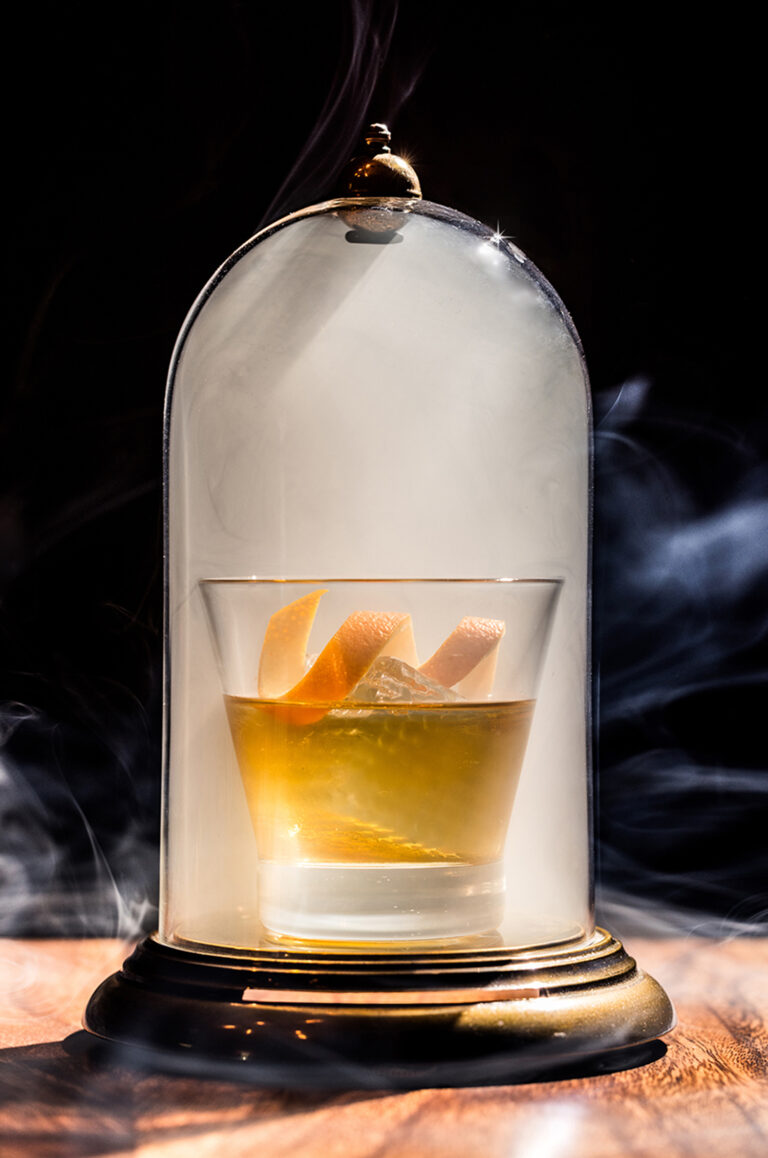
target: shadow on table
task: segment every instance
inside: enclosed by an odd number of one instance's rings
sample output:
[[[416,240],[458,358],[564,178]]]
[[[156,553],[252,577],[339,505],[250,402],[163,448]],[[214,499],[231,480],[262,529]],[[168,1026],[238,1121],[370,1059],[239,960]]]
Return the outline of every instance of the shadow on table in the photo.
[[[297,1065],[292,1073],[261,1067],[215,1064],[203,1057],[172,1057],[106,1044],[81,1031],[62,1041],[0,1050],[0,1152],[28,1153],[36,1158],[59,1158],[63,1155],[89,1156],[131,1149],[149,1141],[190,1139],[205,1134],[321,1109],[385,1097],[397,1090],[450,1086],[461,1087],[515,1085],[594,1077],[648,1064],[662,1057],[667,1048],[659,1041],[567,1065],[515,1072],[514,1058],[491,1058],[493,1064],[436,1073],[437,1067],[358,1070],[358,1081],[342,1080],[353,1076],[343,1066],[337,1073],[314,1073]]]
[[[106,1042],[80,1031],[66,1039],[62,1047],[73,1056],[87,1056],[94,1067],[121,1067],[145,1074],[164,1074],[217,1082],[226,1081],[260,1088],[312,1092],[364,1091],[373,1092],[409,1089],[516,1085],[593,1077],[641,1067],[659,1059],[666,1054],[666,1045],[660,1040],[579,1058],[567,1058],[553,1062],[551,1057],[537,1058],[530,1049],[523,1057],[501,1052],[472,1060],[427,1063],[423,1060],[412,1064],[362,1064],[327,1053],[314,1057],[296,1052],[294,1059],[277,1058],[266,1049],[261,1059],[251,1057],[246,1061],[215,1059],[204,1054],[155,1050]]]
[[[322,1064],[307,1064],[298,1057],[293,1061],[276,1061],[266,1055],[260,1060],[237,1061],[215,1059],[204,1054],[154,1050],[104,1041],[80,1030],[63,1041],[0,1051],[0,1059],[11,1063],[44,1062],[54,1071],[58,1062],[64,1077],[77,1072],[83,1077],[107,1081],[119,1074],[142,1078],[185,1078],[205,1083],[277,1091],[316,1098],[329,1093],[347,1092],[374,1093],[400,1089],[515,1085],[587,1078],[638,1068],[658,1060],[666,1054],[666,1045],[660,1040],[574,1059],[537,1059],[528,1052],[524,1058],[502,1053],[474,1060],[403,1065],[362,1065],[341,1059],[322,1058]],[[0,1106],[5,1097],[0,1087]]]
[[[126,1052],[107,1052],[86,1033],[77,1033],[62,1041],[0,1050],[0,1154],[29,1154],[30,1158],[56,1158],[129,1152],[141,1143],[189,1138],[192,1143],[197,1135],[235,1128],[239,1125],[310,1112],[332,1103],[345,1104],[377,1096],[370,1092],[340,1094],[319,1090],[271,1090],[226,1079],[207,1071],[201,1059],[197,1073],[167,1075]]]

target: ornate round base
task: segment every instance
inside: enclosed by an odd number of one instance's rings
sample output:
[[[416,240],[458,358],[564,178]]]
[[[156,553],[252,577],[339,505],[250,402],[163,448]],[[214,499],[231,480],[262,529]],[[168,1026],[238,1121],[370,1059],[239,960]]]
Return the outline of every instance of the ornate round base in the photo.
[[[84,1017],[85,1029],[155,1068],[246,1078],[260,1084],[359,1087],[467,1084],[552,1076],[553,1071],[594,1062],[597,1068],[617,1069],[654,1056],[637,1051],[675,1026],[674,1010],[665,993],[606,931],[599,930],[587,940],[534,952],[489,949],[407,954],[265,951],[249,956],[216,956],[165,946],[150,937],[139,945],[120,972],[107,979],[92,996]]]

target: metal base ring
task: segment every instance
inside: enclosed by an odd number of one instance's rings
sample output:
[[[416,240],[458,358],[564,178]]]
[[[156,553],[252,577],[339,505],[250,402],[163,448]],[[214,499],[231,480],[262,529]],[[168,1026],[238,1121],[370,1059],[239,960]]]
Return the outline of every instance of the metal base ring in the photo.
[[[154,1068],[232,1076],[267,1085],[311,1084],[332,1087],[362,1087],[467,1084],[549,1076],[551,1070],[595,1060],[604,1069],[637,1063],[638,1049],[674,1028],[675,1012],[662,987],[642,970],[611,935],[600,929],[583,941],[536,951],[493,949],[431,953],[365,954],[257,950],[252,956],[216,956],[164,945],[150,937],[139,945],[120,970],[97,988],[87,1007],[83,1025],[92,1034],[130,1052]]]

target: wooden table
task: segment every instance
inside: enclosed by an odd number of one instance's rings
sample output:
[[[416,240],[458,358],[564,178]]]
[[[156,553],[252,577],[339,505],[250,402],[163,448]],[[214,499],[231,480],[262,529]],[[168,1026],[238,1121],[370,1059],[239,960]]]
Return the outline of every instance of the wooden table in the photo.
[[[0,1153],[6,1158],[63,1158],[69,1156],[126,1154],[187,1158],[258,1156],[262,1158],[647,1158],[767,1158],[768,1142],[768,940],[744,938],[723,943],[695,938],[663,940],[629,939],[628,950],[664,985],[677,1007],[680,1026],[668,1037],[666,1055],[649,1064],[619,1073],[567,1080],[479,1088],[426,1089],[404,1093],[273,1091],[208,1080],[142,1074],[107,1066],[61,1045],[77,1029],[87,997],[103,977],[118,967],[127,949],[117,941],[0,941]]]

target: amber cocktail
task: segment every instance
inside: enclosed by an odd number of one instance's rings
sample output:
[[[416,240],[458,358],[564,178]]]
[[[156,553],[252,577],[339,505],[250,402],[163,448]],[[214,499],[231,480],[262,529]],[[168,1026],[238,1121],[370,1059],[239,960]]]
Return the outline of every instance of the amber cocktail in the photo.
[[[220,654],[228,719],[259,854],[260,918],[270,933],[289,937],[355,943],[448,939],[491,932],[502,917],[504,893],[502,854],[533,715],[535,678],[557,592],[556,581],[504,584],[507,618],[463,615],[425,662],[419,663],[420,621],[438,623],[434,599],[446,589],[435,583],[421,615],[414,594],[429,595],[420,585],[384,583],[386,603],[376,583],[361,593],[382,610],[352,610],[334,631],[318,631],[319,654],[308,654],[308,641],[326,594],[340,585],[305,585],[305,594],[289,598],[300,585],[285,585],[286,602],[269,616],[255,641],[252,662],[242,654],[243,605],[268,584],[209,581],[203,586]],[[249,695],[243,683],[250,662],[255,686]]]

